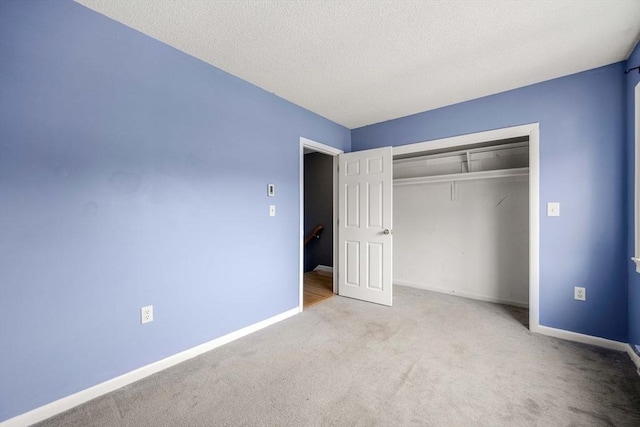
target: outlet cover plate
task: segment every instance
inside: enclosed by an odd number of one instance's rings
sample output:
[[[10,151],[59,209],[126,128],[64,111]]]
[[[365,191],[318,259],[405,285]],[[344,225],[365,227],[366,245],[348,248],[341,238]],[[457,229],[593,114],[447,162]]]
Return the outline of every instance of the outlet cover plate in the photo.
[[[577,300],[582,301],[586,301],[586,288],[582,287],[574,287],[574,299]]]
[[[141,313],[140,311],[141,317],[141,324],[149,323],[153,321],[153,307],[151,304],[150,306],[146,306],[141,308]]]

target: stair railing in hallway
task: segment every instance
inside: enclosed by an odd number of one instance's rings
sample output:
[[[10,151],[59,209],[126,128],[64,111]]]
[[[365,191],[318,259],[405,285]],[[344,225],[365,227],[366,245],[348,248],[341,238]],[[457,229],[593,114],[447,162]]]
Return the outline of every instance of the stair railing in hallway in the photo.
[[[324,226],[322,224],[318,224],[307,236],[304,241],[304,246],[305,246],[314,238],[320,238],[320,236],[323,230],[324,230]]]

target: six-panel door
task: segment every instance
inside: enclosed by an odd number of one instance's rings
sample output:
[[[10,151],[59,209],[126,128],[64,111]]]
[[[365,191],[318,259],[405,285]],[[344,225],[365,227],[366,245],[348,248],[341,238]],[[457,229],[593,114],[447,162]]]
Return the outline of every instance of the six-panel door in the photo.
[[[339,156],[339,285],[339,295],[391,306],[392,301],[392,147],[384,148],[344,154]]]

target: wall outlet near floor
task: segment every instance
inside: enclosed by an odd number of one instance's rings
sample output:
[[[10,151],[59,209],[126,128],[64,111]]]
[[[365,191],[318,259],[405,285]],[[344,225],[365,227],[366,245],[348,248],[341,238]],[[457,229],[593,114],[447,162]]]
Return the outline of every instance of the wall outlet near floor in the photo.
[[[575,300],[586,301],[586,288],[582,287],[574,287],[574,298]]]
[[[150,305],[141,308],[141,324],[143,324],[148,323],[153,321],[153,307],[154,306]]]

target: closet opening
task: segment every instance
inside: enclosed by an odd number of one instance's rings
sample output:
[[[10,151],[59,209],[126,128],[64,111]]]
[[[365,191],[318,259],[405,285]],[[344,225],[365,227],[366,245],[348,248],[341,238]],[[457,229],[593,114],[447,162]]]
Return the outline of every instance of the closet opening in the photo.
[[[393,283],[502,304],[506,310],[524,325],[529,327],[530,275],[530,186],[529,177],[530,145],[529,136],[516,137],[394,155],[393,213],[394,217]]]

